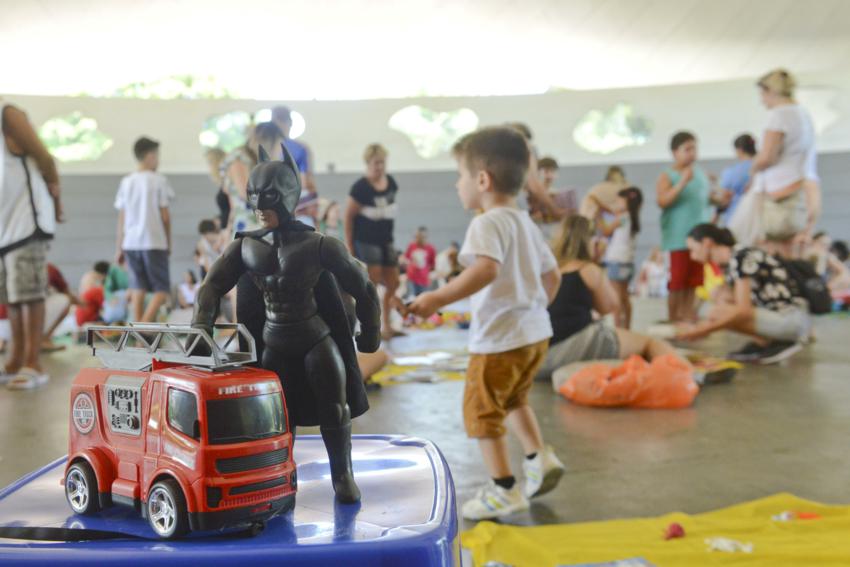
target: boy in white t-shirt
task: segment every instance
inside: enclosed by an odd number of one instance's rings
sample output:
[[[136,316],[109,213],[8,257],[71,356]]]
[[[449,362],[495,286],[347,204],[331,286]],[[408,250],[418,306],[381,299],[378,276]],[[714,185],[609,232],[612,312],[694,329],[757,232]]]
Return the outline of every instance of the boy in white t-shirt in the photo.
[[[545,357],[552,331],[547,307],[556,294],[560,279],[555,259],[527,212],[517,209],[516,197],[523,185],[529,162],[529,151],[524,139],[511,128],[498,127],[480,130],[463,138],[454,148],[459,170],[457,186],[461,202],[466,210],[484,210],[470,224],[459,258],[466,270],[439,290],[422,294],[407,307],[408,311],[425,318],[443,306],[471,295],[472,317],[469,346],[471,354],[463,402],[464,423],[468,436],[477,439],[491,480],[462,506],[463,516],[470,520],[492,519],[529,508],[528,498],[549,492],[557,485],[564,468],[550,447],[544,445],[536,417],[526,400],[534,377]],[[526,480],[524,490],[520,489],[510,468],[505,432],[505,421],[522,444],[526,458],[523,464]]]
[[[159,164],[159,143],[143,136],[134,144],[134,153],[140,169],[122,178],[115,201],[115,208],[119,211],[116,264],[126,258],[130,280],[130,297],[134,321],[143,322],[154,321],[159,310],[170,294],[169,259],[171,247],[171,224],[169,206],[174,194],[166,178],[156,172]],[[144,305],[147,292],[152,292],[153,296],[145,309]]]

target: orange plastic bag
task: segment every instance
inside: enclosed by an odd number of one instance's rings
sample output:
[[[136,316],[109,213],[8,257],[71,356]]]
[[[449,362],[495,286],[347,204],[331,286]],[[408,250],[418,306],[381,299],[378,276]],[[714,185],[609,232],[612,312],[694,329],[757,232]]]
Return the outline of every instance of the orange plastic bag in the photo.
[[[615,368],[603,363],[590,365],[578,371],[559,388],[559,392],[570,401],[582,405],[602,407],[625,407],[667,409],[685,408],[691,405],[699,390],[693,379],[691,368],[683,361],[674,355],[665,355],[657,358],[650,363],[635,354]]]

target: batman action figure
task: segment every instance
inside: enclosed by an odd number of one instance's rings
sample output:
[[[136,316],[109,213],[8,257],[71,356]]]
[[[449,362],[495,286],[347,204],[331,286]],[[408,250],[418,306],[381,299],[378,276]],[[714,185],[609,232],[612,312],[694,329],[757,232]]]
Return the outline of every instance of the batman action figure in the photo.
[[[351,503],[360,501],[360,493],[353,477],[351,458],[351,418],[359,416],[369,408],[354,349],[353,326],[346,313],[339,288],[352,296],[356,302],[356,315],[362,329],[355,342],[361,352],[374,352],[380,347],[380,305],[376,291],[363,270],[339,240],[324,236],[294,219],[293,213],[300,197],[301,186],[294,160],[284,146],[282,161],[270,161],[264,149],[259,147],[260,163],[251,171],[247,191],[249,203],[263,226],[261,230],[239,234],[210,269],[197,294],[192,326],[206,330],[211,335],[221,298],[247,273],[254,284],[246,294],[241,283],[238,303],[240,314],[253,314],[238,322],[245,323],[257,343],[262,367],[278,374],[286,396],[290,427],[319,425],[329,460],[334,491],[339,502]]]

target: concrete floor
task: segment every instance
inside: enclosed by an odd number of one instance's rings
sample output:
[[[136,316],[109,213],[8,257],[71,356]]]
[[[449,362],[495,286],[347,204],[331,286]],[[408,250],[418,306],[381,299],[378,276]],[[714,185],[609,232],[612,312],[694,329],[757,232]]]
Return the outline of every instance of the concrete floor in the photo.
[[[850,503],[850,451],[846,450],[850,423],[850,318],[840,315],[819,318],[816,327],[819,340],[782,366],[744,368],[732,384],[706,387],[691,409],[676,411],[607,410],[576,407],[553,394],[548,384],[535,384],[530,397],[546,437],[566,463],[569,470],[557,490],[535,502],[530,512],[508,519],[517,524],[555,523],[657,515],[673,511],[700,512],[783,491],[831,503]],[[445,454],[454,476],[459,499],[464,500],[486,476],[475,444],[464,437],[461,414],[462,381],[433,384],[409,384],[387,387],[371,396],[372,410],[355,422],[355,433],[396,433],[425,437],[435,442]],[[0,388],[0,487],[67,452],[68,388],[78,368],[97,363],[82,347],[44,357],[53,379],[46,388],[31,392],[11,392]],[[440,332],[399,340],[391,346],[397,351],[462,347],[463,333]],[[655,300],[637,304],[637,328],[663,316],[663,305]],[[720,336],[700,346],[717,354],[738,345],[736,338]]]

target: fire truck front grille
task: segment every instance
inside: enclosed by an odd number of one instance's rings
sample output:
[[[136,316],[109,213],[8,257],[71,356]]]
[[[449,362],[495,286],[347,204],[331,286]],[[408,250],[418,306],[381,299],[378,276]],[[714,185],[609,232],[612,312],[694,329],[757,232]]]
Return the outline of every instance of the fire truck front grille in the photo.
[[[278,450],[246,456],[216,460],[216,469],[221,473],[234,473],[247,471],[264,468],[280,464],[286,462],[288,458],[288,448],[283,448]]]
[[[269,489],[284,485],[287,483],[287,476],[283,475],[282,477],[262,482],[234,487],[229,490],[229,495],[237,495]]]

